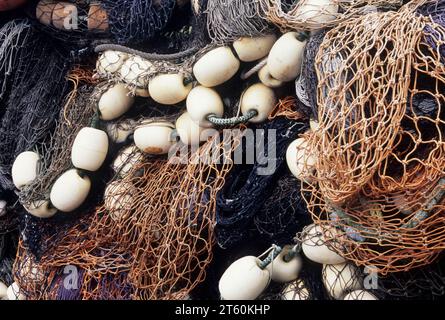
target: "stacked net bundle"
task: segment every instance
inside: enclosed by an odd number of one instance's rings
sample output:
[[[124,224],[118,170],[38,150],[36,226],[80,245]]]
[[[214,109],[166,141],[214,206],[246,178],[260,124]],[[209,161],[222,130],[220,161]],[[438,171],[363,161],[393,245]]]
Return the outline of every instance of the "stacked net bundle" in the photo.
[[[356,1],[342,0],[325,0],[321,1],[311,0],[298,1],[292,0],[258,0],[260,7],[259,14],[267,21],[277,26],[284,32],[290,30],[303,30],[312,31],[328,27],[332,27],[343,21],[345,21],[358,15],[363,15],[381,10],[394,10],[398,8],[402,5],[403,1],[399,0],[360,0]]]
[[[207,17],[207,27],[209,35],[213,42],[218,43],[224,43],[236,40],[237,38],[247,36],[251,37],[265,35],[263,34],[273,32],[273,27],[258,14],[260,7],[260,1],[258,0],[247,1],[239,0],[213,0],[208,2],[206,11]]]
[[[217,196],[216,216],[217,218],[216,233],[219,246],[223,248],[232,247],[241,241],[258,234],[266,235],[263,241],[277,241],[281,243],[291,242],[293,236],[297,230],[307,219],[306,212],[299,193],[299,183],[292,178],[289,178],[284,160],[287,147],[296,136],[307,128],[303,121],[283,117],[277,117],[271,121],[256,126],[244,140],[238,156],[240,161],[236,164],[226,178],[226,182]]]
[[[414,11],[415,6],[407,6],[398,12],[374,13],[345,22],[327,33],[317,55],[315,65],[319,81],[317,94],[319,128],[305,136],[308,142],[303,195],[315,222],[325,228],[331,225],[337,227],[339,235],[331,244],[334,249],[358,265],[369,266],[381,274],[407,270],[431,263],[443,248],[445,229],[443,212],[444,178],[444,142],[442,138],[444,127],[444,116],[442,108],[445,99],[443,75],[445,71],[443,60],[438,49],[443,43],[445,29],[428,18],[417,15]],[[428,44],[431,40],[437,44],[434,48]]]
[[[68,266],[74,266],[81,278],[79,292],[70,292],[74,298],[87,299],[184,299],[195,286],[205,278],[206,268],[211,261],[214,238],[215,208],[216,194],[224,183],[224,179],[233,164],[231,154],[238,144],[242,131],[220,139],[216,134],[194,152],[179,143],[177,155],[167,160],[147,157],[132,163],[132,169],[125,175],[117,174],[105,192],[103,206],[99,207],[93,215],[87,215],[72,227],[61,231],[46,240],[51,246],[37,259],[29,257],[29,250],[20,250],[15,265],[15,275],[24,295],[31,299],[44,298],[60,299],[71,295],[62,287],[64,282],[63,270]],[[26,262],[44,276],[37,282],[21,269],[29,268]]]

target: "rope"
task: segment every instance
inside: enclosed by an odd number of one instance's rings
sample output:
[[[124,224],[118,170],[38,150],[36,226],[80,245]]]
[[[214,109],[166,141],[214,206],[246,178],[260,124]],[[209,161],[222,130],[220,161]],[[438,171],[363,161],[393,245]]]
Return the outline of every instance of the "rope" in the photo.
[[[245,80],[252,76],[252,75],[256,73],[267,64],[267,57],[266,57],[257,64],[252,68],[246,72],[244,73],[240,76],[241,80]]]
[[[122,45],[112,44],[100,44],[95,47],[95,51],[96,53],[109,50],[115,51],[119,51],[124,53],[136,55],[140,56],[142,58],[149,60],[176,60],[184,58],[188,56],[197,52],[199,48],[193,47],[184,51],[172,54],[165,54],[149,53],[130,48]]]
[[[207,120],[211,122],[213,124],[219,126],[234,126],[238,124],[245,123],[257,115],[258,113],[257,111],[252,109],[248,111],[246,115],[236,117],[228,118],[219,118],[215,115],[211,115],[207,116]]]
[[[258,264],[259,268],[263,270],[281,253],[282,249],[282,248],[276,245],[272,245],[272,250],[268,256],[268,257],[263,260]]]

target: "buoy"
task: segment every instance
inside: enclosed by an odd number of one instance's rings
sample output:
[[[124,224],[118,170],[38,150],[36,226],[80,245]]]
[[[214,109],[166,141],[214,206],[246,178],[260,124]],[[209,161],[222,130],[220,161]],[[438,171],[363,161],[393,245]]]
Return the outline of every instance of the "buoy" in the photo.
[[[126,177],[133,167],[143,159],[143,155],[141,151],[134,145],[127,147],[118,154],[112,165],[113,170],[117,173],[123,178]]]
[[[210,51],[205,54],[197,61],[193,67],[193,73],[198,82],[202,85],[208,87],[213,87],[222,84],[234,76],[239,69],[240,63],[238,59],[234,55],[229,47],[220,47]]]
[[[61,175],[56,181],[52,187],[50,195],[50,200],[54,207],[63,212],[71,212],[78,208],[86,199],[91,187],[91,182],[88,176],[81,177],[76,169],[70,169]]]
[[[343,263],[339,264],[327,264],[323,265],[322,276],[323,282],[326,289],[331,297],[335,299],[340,299],[344,296],[347,291],[353,290],[357,290],[361,288],[361,283],[360,278],[358,274],[358,269],[353,265],[349,263]]]
[[[134,98],[130,95],[130,91],[122,84],[117,84],[107,90],[100,98],[98,103],[98,107],[100,114],[101,119],[107,121],[115,119],[119,117],[128,111],[134,102]]]
[[[130,210],[134,201],[133,195],[134,193],[134,188],[131,183],[120,181],[122,180],[118,180],[110,183],[105,190],[104,197],[104,205],[108,212],[114,220],[118,220],[124,215],[126,211]]]
[[[318,130],[319,126],[319,122],[313,119],[312,118],[309,122],[311,131],[315,132],[316,131]]]
[[[309,291],[304,283],[304,281],[300,279],[299,279],[289,283],[283,290],[281,296],[282,300],[307,300],[309,299],[310,295]]]
[[[0,200],[0,217],[4,216],[7,212],[6,208],[7,206],[7,202],[3,200]]]
[[[338,11],[338,5],[335,0],[305,0],[298,8],[294,13],[299,19],[310,22],[315,23],[319,23],[321,28],[327,23],[336,19]]]
[[[77,19],[77,15],[78,13],[77,8],[75,5],[68,2],[57,2],[52,12],[52,25],[57,28],[63,30],[75,30],[77,27],[77,23],[75,23],[75,19]]]
[[[345,262],[346,260],[335,252],[330,249],[326,244],[325,234],[330,239],[335,238],[338,234],[334,228],[330,226],[323,234],[323,229],[317,225],[313,224],[307,227],[307,232],[304,237],[302,243],[302,250],[305,256],[309,259],[315,262],[322,264],[339,264]]]
[[[271,88],[275,88],[280,87],[284,84],[284,82],[274,78],[273,77],[269,72],[267,64],[266,65],[262,67],[258,73],[259,80],[265,85]]]
[[[275,34],[268,34],[268,35],[253,37],[242,37],[238,40],[234,41],[233,46],[240,60],[244,62],[249,62],[257,60],[262,58],[266,56],[269,52],[277,38]]]
[[[20,288],[18,284],[15,282],[14,281],[7,289],[7,296],[8,300],[26,300],[26,297],[20,292]]]
[[[106,130],[108,135],[113,142],[117,143],[121,143],[125,142],[130,135],[133,134],[135,125],[136,125],[136,122],[130,119],[129,119],[124,122],[120,123],[108,123],[106,126]]]
[[[100,31],[104,31],[108,30],[109,26],[108,21],[108,17],[107,13],[104,9],[101,4],[97,3],[91,3],[90,6],[88,14],[87,26],[89,30]]]
[[[251,256],[246,256],[240,259],[239,259],[232,263],[222,276],[219,282],[219,289],[222,300],[254,300],[265,290],[269,282],[269,273],[267,269],[261,269],[259,266],[260,261],[257,257]]]
[[[300,180],[308,182],[312,182],[312,177],[311,177],[314,173],[315,168],[316,160],[315,156],[310,152],[306,138],[298,138],[291,143],[288,147],[286,153],[286,161],[289,169],[294,176]]]
[[[37,217],[40,218],[49,218],[53,216],[57,213],[57,209],[51,206],[48,200],[37,200],[33,202],[30,205],[24,206],[25,210],[32,215]]]
[[[7,291],[8,287],[1,281],[0,282],[0,300],[5,299],[3,298],[7,298]]]
[[[186,99],[187,96],[192,88],[192,83],[184,84],[184,76],[181,74],[162,74],[157,76],[150,80],[149,85],[149,93],[152,98],[157,102],[161,104],[170,105],[176,104]]]
[[[176,142],[173,136],[174,129],[174,125],[168,122],[155,122],[148,124],[144,125],[136,129],[134,133],[134,141],[136,146],[142,151],[146,153],[155,155],[160,154],[166,154],[170,149]]]
[[[109,74],[113,74],[119,71],[124,63],[128,58],[128,54],[122,52],[109,50],[101,53],[98,59],[96,66],[96,70],[100,75]]]
[[[289,253],[292,251],[292,246],[285,246],[279,254],[266,268],[269,272],[272,280],[283,283],[289,282],[294,280],[298,278],[299,273],[302,267],[302,260],[300,256],[296,253],[289,257]],[[286,262],[287,257],[291,258]]]
[[[224,112],[224,107],[223,102],[221,98],[217,92],[213,89],[201,86],[197,86],[191,90],[187,98],[186,103],[187,111],[191,119],[197,124],[202,127],[211,127],[214,125],[207,120],[207,116],[212,114],[218,117],[222,117]]]
[[[12,176],[13,182],[17,189],[20,189],[29,184],[33,182],[36,178],[38,174],[39,164],[40,160],[40,156],[35,152],[30,151],[26,151],[19,154],[16,158],[13,164],[11,172]]]
[[[268,69],[273,78],[285,82],[294,80],[299,74],[301,70],[301,67],[306,41],[301,41],[297,39],[298,33],[296,32],[288,32],[281,36],[274,44],[269,54],[267,62]]]
[[[184,112],[177,120],[175,126],[181,140],[184,144],[189,145],[199,145],[199,143],[205,140],[205,136],[201,134],[205,128],[201,127],[196,123],[192,120],[188,112]]]
[[[41,0],[37,3],[36,8],[36,17],[39,21],[41,23],[48,26],[51,25],[52,21],[52,13],[56,4],[57,3],[52,0]]]
[[[257,115],[248,121],[254,123],[258,123],[263,122],[267,119],[277,103],[277,99],[273,90],[261,83],[258,83],[251,86],[245,90],[242,96],[241,103],[241,112],[245,115],[251,110],[257,111]]]
[[[108,136],[104,131],[89,127],[83,127],[78,133],[74,141],[72,148],[71,159],[73,164],[76,168],[91,171],[95,171],[100,168],[105,160],[108,150]]]
[[[148,77],[152,71],[153,66],[152,63],[138,56],[132,56],[125,61],[122,66],[120,70],[120,76],[122,80],[128,84],[132,85],[135,87],[143,89],[148,87],[149,82]]]
[[[343,299],[344,300],[378,300],[378,298],[369,292],[368,291],[360,290],[356,290],[347,294]]]

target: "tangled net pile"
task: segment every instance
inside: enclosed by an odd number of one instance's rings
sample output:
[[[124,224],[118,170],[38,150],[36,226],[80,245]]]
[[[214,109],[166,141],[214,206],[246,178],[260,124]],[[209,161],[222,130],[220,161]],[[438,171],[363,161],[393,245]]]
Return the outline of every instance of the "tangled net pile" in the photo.
[[[306,136],[315,159],[314,169],[307,166],[308,178],[303,191],[310,211],[316,223],[324,226],[333,225],[343,230],[343,234],[332,244],[343,256],[359,265],[372,266],[381,273],[404,271],[430,263],[443,248],[445,239],[445,222],[443,214],[444,178],[444,142],[442,136],[445,124],[443,111],[445,66],[439,49],[444,45],[445,29],[427,17],[416,14],[410,5],[397,12],[375,13],[345,22],[327,33],[318,53],[315,66],[319,80],[318,91],[318,112],[319,128]],[[436,47],[428,45],[432,41]]]
[[[26,250],[19,251],[19,264],[15,268],[20,287],[28,298],[63,298],[58,295],[60,275],[67,264],[81,268],[82,273],[78,297],[84,299],[104,298],[123,299],[183,299],[205,276],[205,270],[211,259],[213,240],[214,211],[216,194],[223,184],[225,177],[233,164],[231,158],[232,148],[227,149],[228,137],[221,141],[214,136],[195,153],[186,152],[187,146],[182,146],[177,158],[166,160],[151,160],[146,158],[133,168],[127,176],[121,179],[117,177],[111,184],[116,186],[104,201],[104,205],[98,208],[94,214],[85,221],[81,221],[65,232],[58,233],[56,239],[46,239],[55,245],[43,253],[38,263],[34,265],[32,258],[27,257]],[[198,158],[215,157],[221,157],[221,165],[219,169],[209,162],[197,162]],[[32,280],[26,272],[27,268],[35,268],[37,274],[45,275]],[[237,145],[239,137],[234,136],[232,143],[234,149]]]

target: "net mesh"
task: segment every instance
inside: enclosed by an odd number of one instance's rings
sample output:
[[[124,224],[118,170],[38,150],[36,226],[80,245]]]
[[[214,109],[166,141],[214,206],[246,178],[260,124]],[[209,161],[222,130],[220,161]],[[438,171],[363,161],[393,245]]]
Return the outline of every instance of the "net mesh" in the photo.
[[[429,19],[415,14],[415,5],[405,7],[397,13],[374,13],[345,22],[327,33],[316,58],[316,68],[319,81],[318,90],[318,116],[320,127],[306,136],[315,163],[312,167],[306,159],[305,168],[307,175],[303,193],[315,223],[325,227],[335,225],[341,234],[333,245],[334,249],[358,265],[371,265],[382,274],[399,271],[406,271],[432,262],[443,247],[444,240],[443,209],[443,155],[444,145],[441,137],[444,128],[442,109],[444,84],[443,80],[444,64],[438,49],[443,43],[445,29]],[[429,46],[427,39],[436,41],[436,48]],[[402,31],[403,39],[399,36]]]
[[[355,1],[339,0],[325,0],[321,1],[307,0],[302,1],[288,0],[258,0],[260,4],[259,15],[263,16],[264,19],[277,26],[284,32],[290,30],[304,30],[311,31],[334,26],[341,22],[359,15],[363,15],[380,10],[397,9],[402,5],[403,1],[399,0],[359,0]]]

